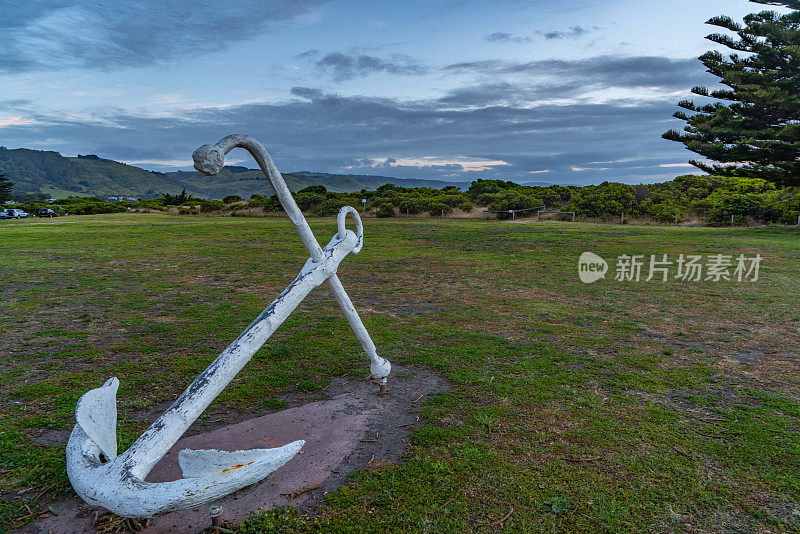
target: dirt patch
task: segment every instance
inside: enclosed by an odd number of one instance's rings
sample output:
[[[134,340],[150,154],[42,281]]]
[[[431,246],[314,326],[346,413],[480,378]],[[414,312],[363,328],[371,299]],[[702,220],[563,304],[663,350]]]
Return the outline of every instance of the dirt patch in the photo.
[[[730,358],[734,359],[740,363],[755,363],[759,362],[763,359],[765,355],[763,352],[755,350],[748,350],[741,352],[733,352],[728,355]]]
[[[353,394],[368,399],[374,410],[368,417],[367,430],[368,439],[378,441],[362,443],[363,448],[354,450],[339,466],[336,473],[322,484],[320,490],[315,492],[301,507],[311,511],[321,504],[325,494],[334,491],[344,484],[351,475],[363,468],[373,469],[388,463],[397,463],[409,447],[409,435],[421,421],[417,413],[419,407],[424,404],[427,397],[450,390],[450,384],[440,376],[423,368],[412,366],[395,366],[389,379],[390,395],[378,398],[375,394],[375,385],[366,380],[358,382],[349,381],[344,379],[334,379],[325,393],[332,397],[346,393]]]

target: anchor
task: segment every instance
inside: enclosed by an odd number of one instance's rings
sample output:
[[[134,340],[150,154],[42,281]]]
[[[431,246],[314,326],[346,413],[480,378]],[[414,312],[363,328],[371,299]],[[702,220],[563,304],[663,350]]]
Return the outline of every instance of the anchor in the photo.
[[[116,397],[119,382],[117,378],[110,378],[102,387],[90,390],[79,399],[76,408],[76,423],[66,447],[67,473],[73,488],[86,502],[103,507],[122,517],[146,518],[171,511],[190,508],[215,501],[231,493],[260,481],[282,466],[298,453],[305,443],[301,439],[278,448],[229,451],[184,449],[179,452],[178,459],[184,478],[170,482],[154,483],[144,481],[150,471],[221,392],[308,294],[322,283],[327,282],[351,327],[369,358],[372,377],[380,384],[380,393],[386,394],[386,382],[391,369],[390,362],[377,354],[375,346],[336,273],[340,263],[347,254],[357,254],[363,246],[363,226],[357,210],[344,206],[337,215],[337,233],[324,248],[320,247],[280,173],[267,152],[255,139],[245,135],[229,135],[214,145],[203,145],[193,153],[195,169],[208,175],[217,174],[223,167],[226,154],[237,146],[249,151],[269,181],[310,255],[297,277],[189,386],[171,406],[122,454],[117,454],[116,427],[117,418]],[[348,214],[355,220],[356,232],[346,229],[345,223]]]

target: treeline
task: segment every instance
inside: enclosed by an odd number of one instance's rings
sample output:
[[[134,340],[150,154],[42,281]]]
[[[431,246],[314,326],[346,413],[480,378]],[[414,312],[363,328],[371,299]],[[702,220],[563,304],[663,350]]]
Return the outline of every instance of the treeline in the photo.
[[[649,219],[661,223],[697,219],[712,224],[740,224],[751,220],[756,222],[796,224],[800,215],[800,187],[780,188],[769,182],[756,178],[685,175],[668,182],[645,185],[629,185],[611,182],[587,186],[524,186],[508,181],[484,179],[475,180],[465,192],[452,185],[443,189],[427,188],[407,188],[386,184],[373,191],[364,190],[353,193],[340,193],[329,191],[322,185],[308,186],[293,195],[300,209],[310,215],[331,216],[347,205],[365,209],[380,217],[426,214],[433,216],[448,215],[457,209],[466,214],[478,209],[498,212],[500,218],[509,217],[508,210],[521,210],[542,207],[553,210],[573,211],[581,218],[605,220],[618,219],[623,213],[627,219]],[[121,212],[129,209],[166,211],[176,207],[181,214],[218,213],[229,215],[246,215],[253,209],[263,212],[279,212],[283,210],[276,197],[255,194],[246,200],[234,194],[219,200],[209,200],[191,197],[184,190],[181,194],[134,202],[106,202],[93,197],[63,199],[53,202],[33,201],[20,206],[28,212],[43,207],[55,208],[61,213],[88,214]]]

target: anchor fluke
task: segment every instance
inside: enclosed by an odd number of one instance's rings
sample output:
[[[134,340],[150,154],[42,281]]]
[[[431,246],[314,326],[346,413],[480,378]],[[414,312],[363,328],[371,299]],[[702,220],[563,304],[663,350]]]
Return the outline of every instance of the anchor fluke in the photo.
[[[242,450],[237,451],[201,450],[184,449],[179,452],[179,462],[184,478],[191,478],[202,477],[216,474],[223,475],[241,469],[257,469],[261,467],[275,466],[270,472],[280,467],[300,451],[305,442],[304,440],[297,440],[279,448]]]
[[[183,449],[179,452],[178,459],[184,478],[172,482],[150,483],[131,473],[136,464],[131,459],[133,447],[122,456],[116,455],[116,394],[119,384],[118,378],[112,378],[103,385],[84,394],[78,402],[76,417],[78,421],[70,437],[67,448],[67,472],[73,487],[83,499],[125,517],[145,518],[170,511],[192,507],[210,502],[260,481],[281,467],[299,452],[305,442],[298,440],[278,448],[232,451]]]
[[[117,422],[116,396],[119,384],[119,380],[115,377],[108,380],[102,387],[93,389],[84,394],[79,400],[76,407],[76,419],[77,423],[89,438],[100,450],[105,457],[106,461],[114,460],[117,456],[116,426]]]

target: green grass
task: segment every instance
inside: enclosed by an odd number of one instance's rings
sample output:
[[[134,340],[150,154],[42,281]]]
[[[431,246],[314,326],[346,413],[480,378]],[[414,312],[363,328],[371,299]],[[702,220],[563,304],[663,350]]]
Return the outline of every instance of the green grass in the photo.
[[[512,532],[575,531],[794,531],[800,528],[800,361],[797,344],[800,327],[800,234],[789,228],[714,229],[619,226],[560,223],[527,224],[471,221],[367,219],[364,252],[344,259],[339,274],[382,354],[397,363],[429,367],[453,382],[452,391],[428,400],[423,412],[426,424],[411,434],[412,447],[402,463],[360,473],[349,485],[332,494],[313,518],[282,511],[254,515],[241,530],[462,532],[500,529]],[[120,447],[128,446],[145,427],[133,415],[172,400],[296,275],[307,256],[289,222],[283,219],[193,218],[124,214],[0,224],[0,330],[4,344],[0,370],[0,494],[0,529],[23,524],[12,521],[71,491],[64,470],[64,446],[40,445],[42,435],[71,429],[75,403],[83,392],[119,376]],[[313,292],[213,405],[248,411],[282,407],[281,393],[319,391],[334,376],[364,376],[367,362],[326,287]],[[758,283],[615,282],[612,277],[588,286],[577,281],[577,258],[587,250],[611,260],[622,254],[760,253],[765,258]],[[323,245],[336,231],[334,218],[309,221]]]

